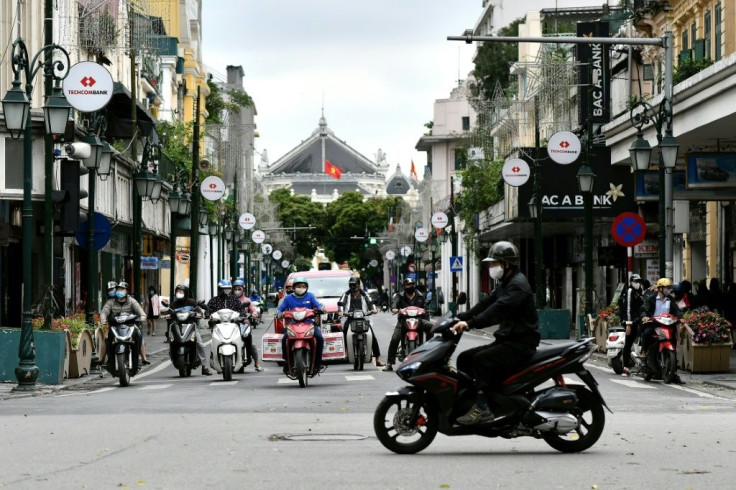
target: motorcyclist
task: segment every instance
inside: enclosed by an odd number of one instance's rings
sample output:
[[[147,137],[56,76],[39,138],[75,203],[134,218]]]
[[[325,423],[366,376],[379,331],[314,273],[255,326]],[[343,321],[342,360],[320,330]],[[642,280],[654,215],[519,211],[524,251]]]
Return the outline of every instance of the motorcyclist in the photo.
[[[675,300],[671,296],[673,281],[669,278],[660,278],[655,285],[656,289],[656,295],[650,295],[645,297],[639,318],[641,322],[641,355],[646,358],[649,349],[654,342],[654,337],[657,325],[655,321],[652,321],[651,317],[664,313],[668,313],[680,319],[682,313]],[[671,340],[675,349],[677,348],[677,329],[675,334]],[[679,376],[675,373],[674,382],[678,384],[683,384]],[[676,325],[680,326],[680,320]]]
[[[279,300],[277,307],[280,306],[283,301],[285,297],[294,292],[293,281],[293,279],[288,279],[285,285],[284,289],[284,293],[280,299]]]
[[[464,351],[458,356],[457,363],[458,370],[473,376],[479,391],[478,399],[473,407],[464,415],[458,418],[457,422],[464,425],[469,425],[493,420],[493,414],[488,406],[484,391],[489,394],[498,388],[505,378],[510,375],[532,357],[539,343],[538,319],[534,294],[525,276],[519,269],[519,253],[516,246],[506,241],[499,241],[492,246],[487,257],[483,261],[488,263],[490,277],[499,282],[491,294],[469,310],[458,314],[461,321],[455,324],[452,329],[456,332],[474,328],[485,328],[499,323],[499,329],[494,333],[495,339],[493,343]]]
[[[630,278],[630,286],[622,293],[623,297],[619,305],[619,317],[626,330],[625,344],[622,353],[625,369],[633,366],[633,362],[631,359],[631,348],[639,333],[639,316],[643,302],[643,292],[641,286],[641,277],[637,274],[633,274]]]
[[[324,307],[308,289],[308,282],[306,278],[298,277],[293,280],[294,292],[286,296],[281,304],[277,309],[277,317],[282,318],[284,312],[301,307],[313,309],[319,314],[324,310]],[[318,373],[326,368],[322,363],[322,355],[324,340],[320,328],[314,328],[314,334],[316,341],[316,349],[315,368]],[[282,353],[286,361],[286,335],[282,335]],[[314,316],[308,320],[314,323]],[[287,368],[285,364],[284,368],[285,372]]]
[[[244,281],[240,279],[236,279],[233,283],[233,295],[241,305],[240,311],[247,313],[254,317],[258,318],[258,310],[244,293]],[[245,346],[254,363],[255,372],[261,372],[265,369],[259,364],[258,352],[253,343],[252,335],[249,335],[247,339],[245,339]],[[242,321],[247,322],[247,318],[243,318]]]
[[[202,367],[202,375],[209,376],[213,374],[209,368],[204,344],[201,335],[199,331],[200,327],[199,321],[203,316],[202,312],[195,299],[189,297],[189,288],[184,284],[180,284],[175,287],[175,298],[173,302],[170,306],[169,315],[167,321],[167,336],[170,331],[170,324],[175,320],[175,316],[173,310],[188,306],[194,307],[197,311],[196,320],[197,318],[197,326],[195,329],[195,334],[197,354],[200,360]]]
[[[105,304],[100,312],[100,320],[101,324],[108,324],[108,318],[123,313],[131,313],[138,316],[138,321],[143,322],[147,321],[145,312],[138,301],[128,294],[129,287],[127,282],[122,281],[115,286],[115,297],[108,300]],[[132,356],[133,358],[133,364],[131,367],[131,375],[135,375],[139,369],[139,356],[142,351],[142,337],[140,329],[136,324],[132,337],[134,340]],[[114,360],[114,356],[110,355],[114,338],[114,334],[109,327],[105,343],[107,355],[107,370],[112,373],[115,369]],[[145,364],[148,361],[144,359]]]
[[[366,316],[370,314],[376,314],[377,310],[375,305],[371,300],[367,293],[360,288],[360,279],[355,276],[351,276],[348,282],[349,289],[341,297],[338,302],[338,315],[348,317],[343,326],[343,330],[346,346],[347,344],[347,334],[351,320],[353,319],[346,314],[357,310],[362,311]],[[380,350],[377,339],[374,333],[371,325],[370,327],[373,340],[372,345],[372,353],[377,367],[382,367],[386,365],[380,359]]]
[[[416,290],[416,285],[413,279],[407,277],[403,282],[403,292],[394,296],[390,311],[394,314],[398,314],[399,310],[411,306],[415,306],[424,309],[425,313],[420,318],[420,324],[428,338],[431,325],[425,297],[422,293]],[[403,332],[403,318],[400,314],[390,341],[389,346],[386,366],[384,371],[393,371],[392,365],[395,363],[398,346],[402,338]]]

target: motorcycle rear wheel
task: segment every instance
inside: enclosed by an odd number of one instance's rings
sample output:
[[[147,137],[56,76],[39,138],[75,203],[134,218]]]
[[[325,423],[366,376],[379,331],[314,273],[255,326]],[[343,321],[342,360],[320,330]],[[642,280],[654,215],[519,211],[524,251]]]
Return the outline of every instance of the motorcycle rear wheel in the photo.
[[[376,409],[373,420],[374,430],[379,441],[388,449],[398,454],[415,454],[429,446],[438,432],[438,415],[435,408],[425,404],[420,407],[417,420],[411,421],[411,415],[415,402],[405,395],[384,397]]]
[[[605,423],[605,415],[602,404],[589,390],[580,388],[576,391],[578,402],[576,407],[568,412],[578,418],[580,424],[578,428],[566,434],[559,434],[551,432],[544,433],[543,437],[549,446],[563,453],[572,453],[581,452],[592,446],[601,436]]]
[[[668,350],[663,350],[659,357],[662,375],[662,379],[665,384],[671,384],[674,380],[676,373],[676,356],[674,351]]]
[[[615,374],[620,375],[623,373],[623,367],[624,369],[623,360],[623,356],[620,352],[617,356],[611,359],[611,366]]]
[[[417,347],[417,341],[415,340],[408,340],[407,342],[407,346],[406,355],[408,355],[414,351]]]
[[[119,379],[119,383],[121,387],[127,387],[130,383],[130,373],[129,369],[127,365],[127,357],[125,353],[117,353],[116,356],[116,360],[118,372],[117,375]]]
[[[358,370],[362,371],[364,366],[364,359],[365,351],[364,342],[360,339],[354,347],[354,370]]]

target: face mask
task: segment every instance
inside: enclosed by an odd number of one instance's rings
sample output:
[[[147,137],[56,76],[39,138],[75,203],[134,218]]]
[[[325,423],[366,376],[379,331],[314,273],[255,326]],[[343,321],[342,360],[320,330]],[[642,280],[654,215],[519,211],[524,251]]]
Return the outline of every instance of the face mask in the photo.
[[[115,295],[118,299],[124,299],[127,295],[127,293],[122,291],[117,291],[116,290]]]
[[[504,270],[502,266],[498,265],[499,266],[494,266],[489,268],[489,276],[495,280],[499,280],[503,277],[504,273]]]
[[[176,293],[176,298],[179,299],[183,299],[185,295],[183,294],[185,293]]]
[[[240,298],[243,294],[243,291],[237,290],[234,293],[235,297],[236,297]]]
[[[351,284],[350,283],[349,288],[352,291],[354,291],[358,290],[358,285],[356,284]]]
[[[404,290],[406,294],[413,294],[415,292],[415,288],[413,287],[407,287],[409,288],[405,288]]]
[[[229,289],[222,289],[220,293],[222,297],[223,296],[226,296],[230,294],[231,290]]]
[[[293,289],[286,289],[286,294],[292,294],[294,292]]]
[[[665,297],[670,295],[671,289],[672,288],[666,288],[666,287],[662,289],[662,292]]]
[[[632,283],[632,288],[636,290],[639,290],[641,288],[641,284],[637,282],[633,282],[635,283]]]
[[[300,296],[305,294],[307,290],[306,288],[299,287],[294,289],[295,294]]]
[[[112,290],[108,292],[108,296],[111,298],[113,298],[117,295],[116,294],[114,290]]]

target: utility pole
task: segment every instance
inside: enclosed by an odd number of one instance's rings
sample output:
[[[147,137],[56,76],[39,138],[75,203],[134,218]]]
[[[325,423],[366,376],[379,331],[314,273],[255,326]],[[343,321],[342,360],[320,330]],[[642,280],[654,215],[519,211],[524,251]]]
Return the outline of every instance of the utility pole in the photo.
[[[200,114],[200,88],[198,85],[196,97],[193,130],[192,161],[192,189],[191,193],[192,207],[190,218],[191,227],[190,234],[190,293],[192,298],[197,298],[198,262],[199,222],[200,197],[199,180],[199,150],[200,126],[199,122]]]

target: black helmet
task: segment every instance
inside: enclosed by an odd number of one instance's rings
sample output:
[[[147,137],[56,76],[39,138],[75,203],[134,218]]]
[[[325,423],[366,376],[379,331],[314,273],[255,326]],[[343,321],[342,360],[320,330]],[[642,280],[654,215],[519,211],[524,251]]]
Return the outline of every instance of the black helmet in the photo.
[[[504,241],[498,241],[490,249],[487,258],[483,259],[483,262],[496,261],[502,261],[512,265],[518,265],[519,259],[519,252],[516,246],[510,242]]]
[[[359,278],[355,276],[351,276],[348,282],[348,284],[351,289],[355,289],[359,288],[360,284],[360,282]]]
[[[402,284],[403,284],[404,287],[411,285],[415,285],[415,283],[413,279],[407,277],[407,278],[404,279]]]
[[[175,292],[178,290],[180,290],[186,295],[184,296],[188,295],[188,286],[187,286],[184,284],[180,284],[175,287]]]
[[[677,282],[678,283],[674,283],[671,288],[671,292],[676,293],[680,293],[680,294],[685,292],[683,285],[681,283]]]

